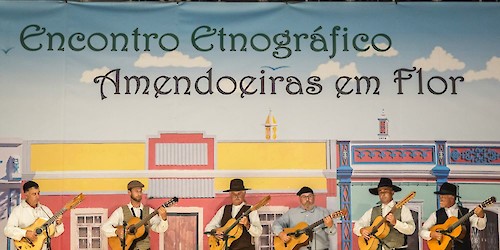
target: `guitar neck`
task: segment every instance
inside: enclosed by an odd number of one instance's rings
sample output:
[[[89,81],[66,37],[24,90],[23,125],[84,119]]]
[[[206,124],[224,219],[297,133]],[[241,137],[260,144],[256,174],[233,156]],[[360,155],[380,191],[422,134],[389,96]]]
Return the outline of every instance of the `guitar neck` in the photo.
[[[323,223],[323,220],[329,217],[332,219],[347,214],[346,209],[343,209],[336,212],[330,214],[326,216],[320,220],[317,221],[311,224],[304,229],[305,230],[311,230]]]
[[[66,211],[68,210],[65,208],[63,208],[56,213],[43,224],[45,225],[49,225],[55,222],[59,216],[60,216]]]
[[[462,224],[474,214],[474,209],[471,209],[468,213],[464,215],[449,227],[447,230],[451,232],[452,231],[457,227]],[[493,196],[487,199],[479,205],[480,208],[484,208],[489,205],[494,204],[492,203],[496,202],[496,197]],[[460,212],[460,207],[459,210]]]
[[[226,234],[232,230],[237,224],[238,226],[238,224],[243,217],[248,216],[248,214],[252,211],[253,211],[252,207],[248,209],[242,214],[242,215],[238,217],[234,223],[229,227],[227,229],[225,232]]]
[[[134,225],[134,227],[138,228],[145,224],[146,223],[152,218],[158,214],[158,210],[162,207],[164,207],[166,208],[173,204],[174,204],[179,200],[177,199],[179,198],[175,197],[173,198],[167,202],[162,204],[162,205],[149,214],[143,219],[141,221]]]
[[[459,219],[459,220],[454,223],[450,226],[448,230],[451,231],[455,230],[454,229],[462,224],[470,217],[474,214],[474,210],[472,210],[470,211]]]

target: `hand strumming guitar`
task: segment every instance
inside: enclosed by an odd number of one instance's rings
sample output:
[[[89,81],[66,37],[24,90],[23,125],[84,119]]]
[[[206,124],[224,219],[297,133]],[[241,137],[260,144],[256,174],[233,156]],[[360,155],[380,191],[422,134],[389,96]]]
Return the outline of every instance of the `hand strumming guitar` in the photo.
[[[284,231],[280,232],[282,233],[279,233],[278,237],[285,243],[288,243],[290,241],[291,237],[287,235],[288,234]]]

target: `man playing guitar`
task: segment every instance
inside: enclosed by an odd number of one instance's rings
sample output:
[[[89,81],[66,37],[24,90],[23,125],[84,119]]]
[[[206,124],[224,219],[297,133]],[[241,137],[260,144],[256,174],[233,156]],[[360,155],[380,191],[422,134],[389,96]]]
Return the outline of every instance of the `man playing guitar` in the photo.
[[[39,218],[47,220],[54,215],[52,211],[47,207],[39,203],[40,193],[39,185],[33,181],[28,181],[23,185],[23,189],[25,196],[25,200],[22,201],[21,204],[13,209],[11,214],[4,229],[4,233],[6,236],[18,241],[24,237],[31,242],[36,242],[38,237],[39,237],[35,231],[23,229],[31,225]],[[50,237],[56,237],[60,235],[64,232],[64,226],[62,223],[62,216],[59,216],[55,222],[56,223],[54,235],[50,235]],[[45,243],[40,249],[46,250],[47,248]],[[33,250],[39,250],[38,248]]]
[[[141,202],[142,198],[142,189],[144,186],[139,180],[133,180],[128,183],[127,187],[130,198],[130,203],[127,204],[116,209],[102,226],[102,230],[107,237],[114,237],[118,236],[122,240],[124,236],[124,230],[117,226],[122,226],[124,221],[126,222],[130,221],[133,217],[142,218],[156,211],[148,206],[144,206]],[[151,218],[142,237],[136,239],[130,250],[146,250],[150,249],[149,233],[149,229],[153,230],[154,232],[161,233],[165,232],[168,228],[167,213],[165,207],[161,207],[157,210],[158,214]],[[127,232],[126,237],[132,237],[127,234],[134,232]]]
[[[392,180],[388,178],[381,178],[376,188],[370,188],[369,191],[371,194],[379,196],[380,204],[368,210],[355,224],[352,232],[359,237],[363,237],[366,241],[373,240],[374,235],[369,226],[373,224],[377,217],[381,216],[384,218],[386,226],[390,228],[388,235],[383,239],[377,239],[377,243],[383,250],[403,248],[405,247],[405,235],[411,235],[415,230],[415,224],[410,210],[404,205],[400,208],[394,210],[394,214],[390,212],[396,204],[393,198],[395,192],[401,191],[401,188],[392,184]]]
[[[315,205],[315,198],[313,190],[308,187],[303,187],[296,193],[299,198],[300,206],[289,210],[274,222],[272,226],[273,233],[278,236],[281,241],[285,244],[289,244],[294,236],[289,235],[283,230],[286,228],[294,228],[298,223],[304,222],[309,225],[313,224],[315,222],[323,219],[323,223],[315,228],[311,228],[311,232],[304,232],[309,235],[309,236],[300,249],[316,249],[318,250],[329,249],[329,236],[336,235],[336,229],[332,219],[329,215],[329,211],[325,208],[319,207]],[[292,245],[290,249],[296,249]]]
[[[223,235],[226,230],[225,226],[228,224],[231,219],[240,218],[251,206],[246,205],[245,200],[246,190],[250,189],[245,188],[243,180],[239,179],[234,179],[230,181],[230,189],[222,191],[225,192],[230,192],[231,200],[231,204],[223,206],[218,210],[210,222],[206,225],[205,230],[207,232],[211,232],[211,237],[216,237],[223,242],[219,245],[210,246],[211,249],[219,249],[226,250],[224,249],[239,250],[254,250],[255,248],[252,242],[252,237],[259,237],[262,233],[262,227],[260,221],[259,216],[257,211],[253,211],[248,214],[248,217],[243,216],[239,222],[236,222],[241,226],[242,232],[237,239],[230,239],[233,240],[229,246],[225,245],[227,240],[223,241],[225,236]]]
[[[458,206],[455,201],[458,196],[457,193],[457,187],[453,184],[446,182],[440,187],[440,190],[434,193],[439,195],[440,209],[432,213],[423,225],[419,233],[420,237],[427,241],[434,239],[440,241],[444,240],[443,237],[449,237],[437,232],[429,230],[436,224],[443,224],[448,218],[453,216],[459,218],[468,213],[468,209]],[[481,230],[485,229],[487,220],[483,208],[479,206],[474,209],[474,214],[464,223],[465,237],[459,241],[456,240],[451,243],[453,250],[471,250],[470,231],[469,229],[471,226]]]

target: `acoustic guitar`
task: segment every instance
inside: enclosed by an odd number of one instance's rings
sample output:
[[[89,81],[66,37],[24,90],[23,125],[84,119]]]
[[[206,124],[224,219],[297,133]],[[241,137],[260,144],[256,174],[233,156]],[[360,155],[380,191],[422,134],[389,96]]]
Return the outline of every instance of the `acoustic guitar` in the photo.
[[[22,229],[33,231],[37,234],[37,238],[34,242],[25,237],[18,241],[14,240],[15,249],[20,250],[38,250],[42,249],[46,239],[47,239],[47,231],[48,229],[48,234],[51,238],[55,233],[55,227],[54,223],[57,219],[60,216],[66,211],[71,209],[75,207],[83,201],[84,196],[81,192],[79,195],[74,198],[69,202],[60,210],[47,220],[41,218],[37,218],[34,223],[27,227]]]
[[[243,232],[243,228],[241,224],[239,224],[240,220],[244,217],[249,215],[253,211],[257,210],[268,203],[271,197],[268,195],[256,204],[252,206],[247,210],[239,217],[236,219],[232,218],[227,221],[224,226],[220,228],[223,233],[224,237],[221,239],[217,238],[213,229],[211,232],[204,232],[211,235],[208,238],[208,243],[211,250],[221,250],[228,249],[231,244],[241,236]]]
[[[122,244],[122,239],[117,236],[109,237],[107,242],[112,250],[123,250],[123,249],[127,250],[131,247],[135,240],[143,236],[145,232],[145,224],[147,224],[151,218],[158,214],[158,209],[162,207],[166,208],[178,202],[178,197],[174,197],[168,201],[164,203],[153,212],[146,216],[142,219],[135,217],[132,218],[127,222],[125,238],[125,249]],[[119,230],[124,230],[123,225],[115,227]]]
[[[347,215],[347,209],[344,208],[327,216],[322,219],[315,222],[309,225],[305,222],[298,223],[295,227],[291,228],[284,228],[283,230],[289,237],[290,235],[290,240],[285,244],[278,235],[274,237],[274,249],[279,250],[296,250],[302,247],[307,245],[311,240],[309,233],[315,228],[321,224],[325,218],[329,217],[333,219],[338,217]]]
[[[388,223],[385,217],[378,216],[367,229],[370,230],[370,237],[367,241],[363,236],[358,237],[358,245],[360,250],[377,250],[379,243],[379,239],[384,239],[389,233],[391,228]],[[403,205],[407,203],[416,196],[416,192],[413,191],[403,199],[394,205],[388,214],[393,213],[397,210],[395,209],[400,209]]]
[[[432,239],[426,242],[430,250],[450,250],[453,244],[451,244],[454,238],[463,239],[466,233],[466,228],[462,226],[465,222],[470,217],[474,214],[474,209],[473,209],[459,219],[454,216],[449,217],[443,224],[437,224],[430,228],[430,232],[437,232],[443,234],[442,240]],[[494,196],[487,199],[478,206],[483,208],[492,204],[496,202],[496,198]]]

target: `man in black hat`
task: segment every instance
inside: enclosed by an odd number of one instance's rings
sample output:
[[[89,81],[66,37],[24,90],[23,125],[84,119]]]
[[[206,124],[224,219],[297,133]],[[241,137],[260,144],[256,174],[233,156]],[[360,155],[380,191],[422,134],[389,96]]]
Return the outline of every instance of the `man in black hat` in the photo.
[[[220,208],[210,222],[206,225],[205,230],[207,232],[212,232],[219,239],[223,239],[224,237],[223,233],[225,230],[226,223],[232,218],[237,219],[252,206],[250,206],[245,204],[245,197],[247,188],[245,188],[243,180],[239,179],[233,179],[230,183],[230,188],[222,192],[230,192],[231,201],[231,205],[226,205]],[[244,216],[239,222],[242,226],[243,231],[241,236],[237,240],[233,240],[229,248],[231,250],[254,250],[254,248],[252,237],[259,237],[262,233],[262,228],[257,210],[249,213],[248,217]]]
[[[307,249],[320,250],[329,249],[329,237],[336,234],[336,227],[335,227],[332,219],[328,215],[331,213],[325,208],[319,207],[315,205],[315,196],[313,191],[310,187],[304,186],[297,193],[300,205],[287,211],[285,214],[273,222],[272,227],[273,233],[279,237],[284,244],[288,243],[291,239],[284,230],[286,228],[294,228],[298,223],[305,222],[308,226],[318,221],[323,220],[323,224],[319,225],[310,232],[305,232],[311,235],[313,240],[304,243],[308,244],[299,249]]]
[[[107,221],[103,224],[101,229],[107,237],[118,237],[119,239],[123,239],[124,235],[123,229],[117,228],[117,226],[122,226],[124,221],[129,222],[134,217],[140,218],[141,220],[151,213],[156,211],[148,206],[144,206],[141,201],[142,199],[144,185],[139,180],[132,180],[127,185],[128,193],[130,197],[130,203],[129,203],[118,208],[113,212]],[[167,214],[166,210],[163,206],[158,209],[158,214],[152,217],[147,223],[144,234],[135,240],[129,250],[146,250],[150,249],[150,244],[149,229],[153,230],[154,232],[161,233],[165,232],[168,228]],[[128,232],[125,237],[133,237],[136,232]],[[120,244],[112,249],[116,249],[120,247]]]
[[[459,218],[468,213],[468,209],[465,208],[456,204],[456,198],[461,196],[457,196],[457,189],[456,185],[446,182],[442,184],[439,190],[434,193],[439,195],[440,207],[438,210],[432,213],[423,225],[419,233],[420,237],[426,240],[437,239],[435,240],[441,241],[445,237],[449,237],[434,231],[428,230],[435,225],[445,223],[448,218],[452,216]],[[464,238],[460,241],[451,242],[454,250],[468,250],[472,249],[471,245],[469,228],[472,226],[482,231],[486,226],[487,219],[482,208],[478,206],[474,209],[474,213],[464,225],[466,234]]]
[[[386,250],[391,249],[402,249],[406,248],[406,235],[411,235],[415,230],[415,224],[410,210],[404,204],[400,209],[395,209],[394,213],[390,212],[396,204],[393,198],[395,192],[401,191],[401,188],[393,184],[391,179],[387,178],[381,178],[376,188],[370,188],[369,191],[371,194],[379,196],[380,204],[368,210],[355,224],[352,232],[359,237],[364,237],[367,241],[372,237],[370,227],[378,216],[383,216],[389,224],[390,229],[389,233],[385,238],[381,240],[378,249],[382,249]]]

